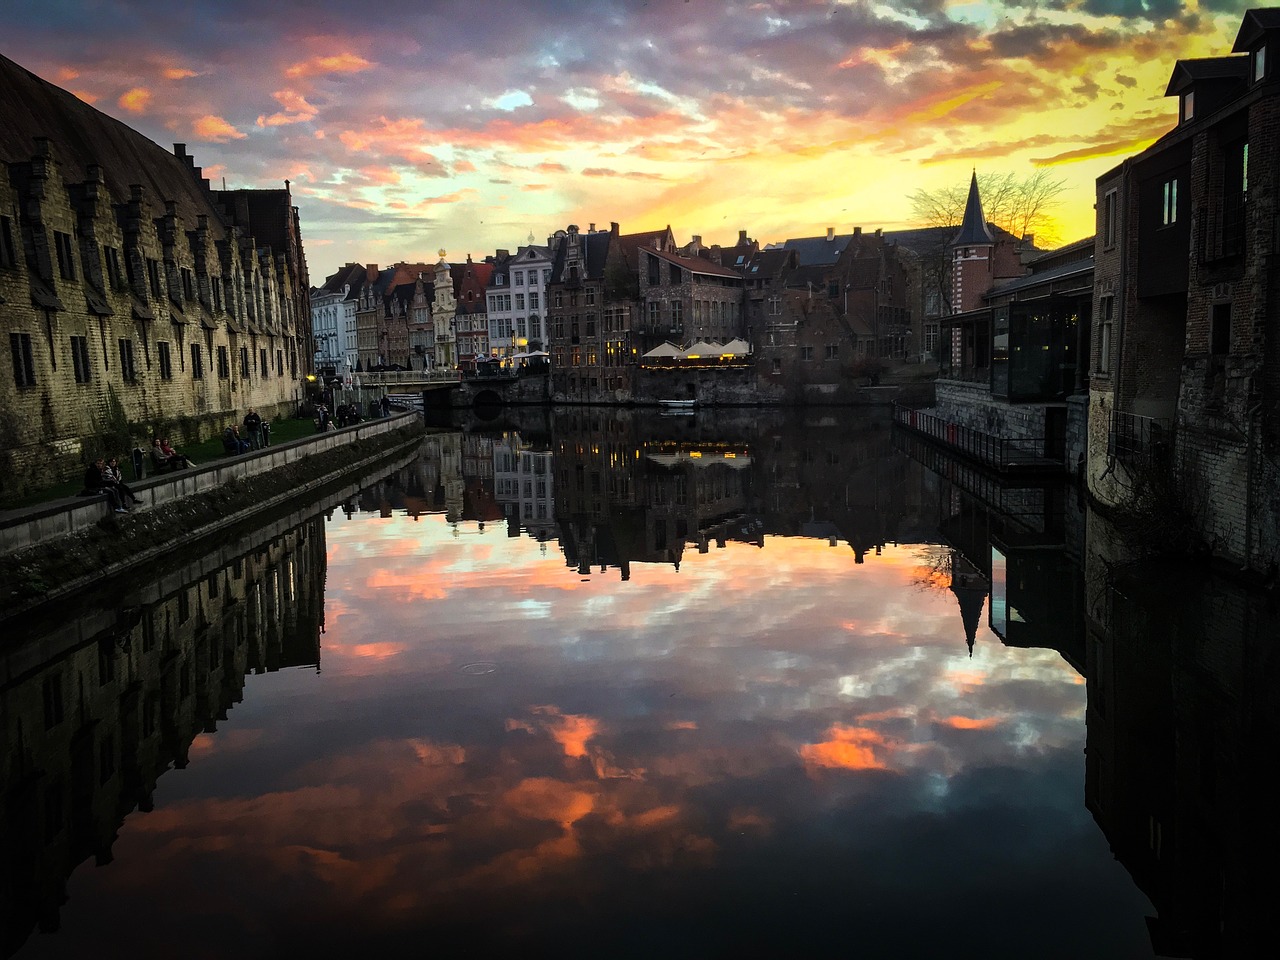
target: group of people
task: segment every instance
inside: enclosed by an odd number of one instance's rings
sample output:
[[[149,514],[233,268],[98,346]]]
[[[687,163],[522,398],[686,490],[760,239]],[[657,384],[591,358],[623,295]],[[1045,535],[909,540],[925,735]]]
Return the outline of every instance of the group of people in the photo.
[[[240,433],[240,424],[231,424],[226,427],[223,433],[224,450],[230,454],[242,454],[250,451],[264,448],[267,444],[269,429],[255,409],[250,408],[243,420],[244,434]]]
[[[84,488],[78,496],[87,496],[104,495],[115,513],[127,513],[126,503],[136,505],[140,501],[123,481],[117,457],[105,458],[100,457],[85,469]]]

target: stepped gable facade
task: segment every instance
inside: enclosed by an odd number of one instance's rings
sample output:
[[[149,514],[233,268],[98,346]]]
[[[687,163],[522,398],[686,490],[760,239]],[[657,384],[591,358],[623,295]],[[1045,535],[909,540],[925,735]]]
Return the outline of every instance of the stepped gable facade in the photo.
[[[0,496],[15,495],[72,477],[97,453],[124,455],[158,432],[185,443],[201,440],[253,406],[266,415],[292,410],[313,357],[307,272],[298,217],[287,182],[281,190],[212,190],[181,143],[172,152],[0,56],[0,349],[7,354],[0,373]]]

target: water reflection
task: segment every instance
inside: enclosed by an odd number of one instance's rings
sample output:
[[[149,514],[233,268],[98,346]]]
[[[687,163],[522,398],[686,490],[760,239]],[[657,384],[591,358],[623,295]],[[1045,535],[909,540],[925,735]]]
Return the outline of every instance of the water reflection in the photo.
[[[417,462],[343,500],[326,527],[311,522],[280,539],[271,565],[253,567],[256,584],[287,564],[294,630],[278,629],[280,657],[305,639],[324,671],[256,675],[228,723],[213,731],[194,701],[174,742],[199,762],[157,780],[181,753],[149,746],[146,788],[100,790],[103,730],[122,717],[112,757],[147,742],[123,692],[96,709],[88,749],[44,738],[43,677],[59,663],[11,669],[4,714],[14,776],[39,801],[60,764],[99,794],[96,835],[119,834],[110,871],[76,870],[59,935],[30,939],[22,956],[244,954],[450,951],[495,957],[539,947],[580,956],[816,956],[1133,957],[1170,949],[1227,956],[1260,939],[1247,882],[1275,845],[1246,843],[1235,825],[1265,822],[1247,782],[1275,720],[1269,674],[1244,671],[1274,622],[1224,585],[1185,584],[1185,611],[1143,596],[1139,576],[1064,485],[999,483],[898,435],[874,412],[700,412],[695,418],[587,408],[511,414],[429,437]],[[164,611],[188,595],[191,654],[172,667],[137,656],[146,617],[111,628],[132,638],[119,689],[162,690],[189,660],[214,719],[271,651],[227,563],[169,579]],[[11,803],[5,849],[22,849],[45,892],[33,901],[18,874],[3,895],[14,905],[11,946],[63,896],[61,880],[93,847],[42,846],[39,802]],[[62,704],[69,718],[98,680],[90,657]],[[199,638],[220,637],[220,668],[212,670]],[[147,814],[119,821],[141,797]]]

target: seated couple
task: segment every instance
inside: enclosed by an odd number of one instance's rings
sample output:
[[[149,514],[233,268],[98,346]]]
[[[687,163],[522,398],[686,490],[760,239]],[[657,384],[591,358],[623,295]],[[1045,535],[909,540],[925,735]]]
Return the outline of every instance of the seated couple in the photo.
[[[192,465],[191,461],[185,456],[179,453],[171,447],[166,438],[154,438],[151,454],[152,463],[157,471],[181,469]]]
[[[240,435],[238,425],[233,424],[225,428],[223,435],[223,443],[225,452],[233,455],[247,453],[251,448],[251,443]]]
[[[104,495],[110,507],[117,513],[127,512],[124,504],[128,502],[136,505],[139,501],[122,479],[117,458],[113,457],[109,462],[100,457],[87,467],[84,477],[84,488],[77,496],[87,496]]]

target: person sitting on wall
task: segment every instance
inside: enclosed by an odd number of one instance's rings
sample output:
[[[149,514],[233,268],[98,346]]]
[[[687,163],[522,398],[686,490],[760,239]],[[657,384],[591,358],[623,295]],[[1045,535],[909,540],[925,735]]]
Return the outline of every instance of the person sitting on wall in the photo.
[[[87,467],[84,476],[84,488],[76,496],[105,496],[109,507],[116,513],[122,513],[127,512],[122,505],[119,495],[108,483],[106,477],[106,464],[104,459],[100,457]]]
[[[184,455],[180,454],[171,446],[166,438],[160,438],[159,443],[162,454],[169,465],[169,469],[179,469],[188,467],[192,465],[192,461]]]
[[[223,434],[223,443],[225,452],[231,455],[236,455],[248,452],[251,444],[240,436],[238,425],[233,424],[226,427]]]
[[[107,463],[103,472],[104,483],[111,489],[115,491],[122,505],[127,503],[136,506],[140,501],[123,480],[117,457],[111,457]]]

